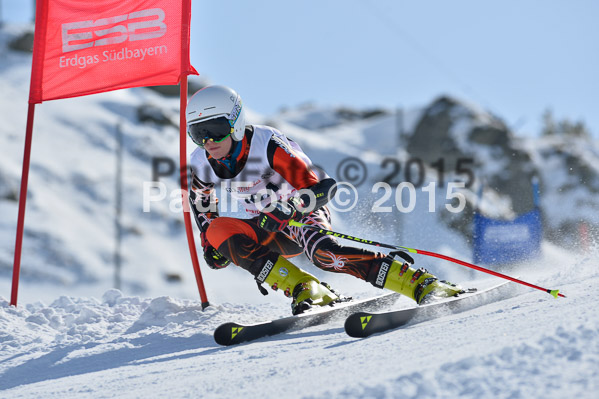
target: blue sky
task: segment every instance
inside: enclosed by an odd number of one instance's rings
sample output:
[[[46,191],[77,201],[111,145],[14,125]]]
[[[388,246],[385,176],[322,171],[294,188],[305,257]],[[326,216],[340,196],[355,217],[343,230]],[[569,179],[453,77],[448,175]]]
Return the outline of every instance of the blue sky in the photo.
[[[584,121],[595,136],[599,138],[599,2],[590,0],[569,2],[556,0],[496,1],[459,0],[455,1],[340,0],[268,1],[196,1],[192,2],[192,22],[191,53],[192,63],[201,74],[212,82],[231,86],[241,94],[247,106],[260,113],[268,115],[276,112],[282,107],[292,107],[309,102],[321,105],[344,105],[358,107],[413,107],[427,104],[440,94],[450,94],[475,103],[503,118],[507,124],[522,134],[535,135],[539,132],[542,112],[551,107],[556,117]],[[1,0],[3,20],[12,20],[30,17],[32,2],[23,0]]]

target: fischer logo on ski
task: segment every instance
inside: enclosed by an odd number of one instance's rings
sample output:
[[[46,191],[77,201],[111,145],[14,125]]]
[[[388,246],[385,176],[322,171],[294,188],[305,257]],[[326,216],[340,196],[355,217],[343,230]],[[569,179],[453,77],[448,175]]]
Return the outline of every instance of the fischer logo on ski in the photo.
[[[245,327],[233,327],[232,329],[231,340],[233,340],[241,331]]]
[[[361,317],[361,321],[362,329],[364,330],[370,321],[372,317],[372,315],[368,315],[370,316]]]

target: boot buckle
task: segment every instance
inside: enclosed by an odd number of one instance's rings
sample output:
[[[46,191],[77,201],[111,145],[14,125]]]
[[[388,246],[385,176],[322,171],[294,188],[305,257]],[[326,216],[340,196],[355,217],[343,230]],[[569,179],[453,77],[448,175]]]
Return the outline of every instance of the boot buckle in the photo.
[[[408,272],[409,266],[408,262],[404,263],[400,269],[399,275],[400,277],[403,276],[403,273],[404,275],[407,270]]]
[[[419,268],[419,269],[415,271],[410,281],[410,284],[412,284],[417,280],[425,273],[426,273],[426,270],[422,268]]]

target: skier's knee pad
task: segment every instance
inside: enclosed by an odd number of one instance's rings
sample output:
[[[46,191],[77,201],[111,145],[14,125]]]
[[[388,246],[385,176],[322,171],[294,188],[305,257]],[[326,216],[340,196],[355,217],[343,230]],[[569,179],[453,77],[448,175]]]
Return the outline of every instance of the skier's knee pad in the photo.
[[[229,217],[218,217],[211,222],[206,231],[206,237],[212,246],[219,248],[223,242],[238,234],[244,235],[256,242],[258,242],[257,236],[254,230],[246,223],[243,220]]]

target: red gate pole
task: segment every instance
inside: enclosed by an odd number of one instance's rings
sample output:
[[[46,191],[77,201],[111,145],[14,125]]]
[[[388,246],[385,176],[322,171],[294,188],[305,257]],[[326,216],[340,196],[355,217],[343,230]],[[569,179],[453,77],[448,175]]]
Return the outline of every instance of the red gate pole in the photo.
[[[31,150],[35,104],[29,102],[28,110],[26,130],[24,154],[23,160],[21,181],[17,227],[16,236],[13,270],[12,288],[10,305],[17,306],[18,291],[19,283],[21,257],[25,215],[29,171]]]
[[[189,196],[188,179],[187,156],[186,143],[187,139],[186,118],[185,112],[187,104],[187,75],[182,74],[180,84],[180,172],[182,195],[182,202],[183,214],[189,248],[194,271],[202,303],[202,310],[209,306],[209,305],[200,268],[194,237],[190,214],[191,211],[188,200]]]

